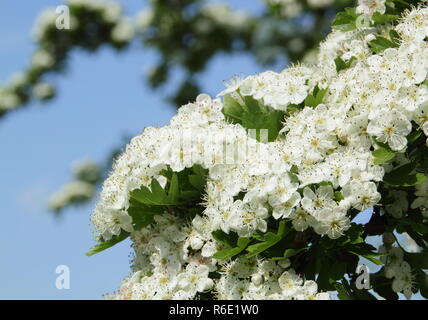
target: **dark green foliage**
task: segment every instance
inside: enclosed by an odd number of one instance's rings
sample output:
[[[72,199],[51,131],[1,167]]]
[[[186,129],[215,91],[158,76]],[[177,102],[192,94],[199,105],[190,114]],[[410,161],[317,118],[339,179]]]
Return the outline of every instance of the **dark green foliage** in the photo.
[[[265,106],[250,96],[246,96],[242,97],[243,101],[244,102],[240,103],[229,95],[224,97],[224,104],[223,113],[228,121],[240,124],[247,129],[256,129],[256,138],[259,142],[261,138],[261,130],[268,130],[268,141],[270,142],[276,139],[282,126],[282,121],[284,121],[285,113]]]
[[[130,197],[130,206],[127,213],[132,217],[132,221],[134,230],[139,230],[151,224],[155,215],[164,213],[166,211],[174,211],[184,219],[191,220],[197,213],[201,213],[203,209],[200,204],[202,200],[202,193],[204,189],[206,176],[206,170],[199,166],[195,166],[192,168],[187,168],[181,172],[175,173],[170,170],[163,171],[163,175],[169,180],[164,189],[155,178],[152,180],[150,188],[144,186],[131,192]],[[91,249],[88,255],[92,255],[108,248],[127,238],[130,234],[122,230],[119,236],[114,236],[111,240],[103,241]]]

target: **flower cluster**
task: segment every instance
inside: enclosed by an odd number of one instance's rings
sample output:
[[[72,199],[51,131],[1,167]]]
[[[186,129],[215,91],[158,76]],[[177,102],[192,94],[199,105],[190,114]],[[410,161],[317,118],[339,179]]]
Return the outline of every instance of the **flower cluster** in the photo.
[[[132,238],[136,256],[134,264],[135,273],[123,282],[118,292],[107,296],[110,299],[191,299],[196,296],[212,289],[216,290],[216,298],[221,299],[321,299],[328,299],[329,295],[325,293],[317,293],[317,284],[313,281],[305,281],[292,270],[288,259],[280,262],[262,261],[255,258],[248,259],[240,258],[232,262],[223,264],[220,268],[222,276],[219,282],[215,282],[209,277],[209,273],[218,269],[213,260],[209,259],[215,252],[215,244],[205,245],[204,250],[196,254],[189,254],[189,250],[201,247],[201,235],[189,226],[180,228],[180,223],[175,216],[166,214],[156,217],[156,224],[143,230],[134,233]],[[199,231],[204,228],[202,220],[198,217],[193,224],[197,226]],[[182,264],[187,264],[183,269]]]
[[[322,280],[322,266],[317,283],[311,280],[313,271],[305,270],[306,280],[294,270],[301,252],[309,252],[319,258],[317,246],[335,243],[350,255],[355,254],[373,259],[370,246],[365,246],[357,225],[351,222],[356,214],[383,203],[388,214],[398,219],[407,213],[409,196],[416,199],[410,203],[412,209],[425,210],[427,202],[426,174],[415,171],[409,150],[412,142],[421,140],[425,148],[428,123],[428,90],[425,81],[428,70],[428,48],[425,40],[428,35],[428,8],[420,7],[407,12],[396,25],[369,26],[349,32],[333,31],[321,45],[317,63],[313,65],[296,65],[279,73],[269,71],[261,74],[233,80],[224,92],[222,100],[200,95],[195,102],[181,107],[168,126],[157,128],[146,128],[142,134],[134,138],[114,166],[114,170],[104,184],[100,199],[92,216],[97,239],[111,245],[130,235],[135,251],[133,274],[111,298],[164,299],[194,299],[206,295],[223,299],[324,299],[329,295],[317,292],[319,284],[329,288]],[[387,248],[384,273],[387,280],[393,278],[392,289],[410,297],[413,291],[413,275],[410,266],[399,257],[393,260],[398,249]],[[397,174],[401,178],[409,177],[409,182],[403,182],[404,190],[395,189]],[[187,183],[204,192],[194,200],[195,189],[187,189]],[[389,188],[390,194],[384,199],[384,188]],[[359,7],[373,6],[362,0]],[[289,258],[296,257],[292,268]],[[423,220],[416,222],[421,230]]]
[[[385,4],[386,0],[361,0],[357,9],[357,11],[363,13],[368,16],[372,16],[375,12],[378,12],[383,14],[386,10],[386,6]]]

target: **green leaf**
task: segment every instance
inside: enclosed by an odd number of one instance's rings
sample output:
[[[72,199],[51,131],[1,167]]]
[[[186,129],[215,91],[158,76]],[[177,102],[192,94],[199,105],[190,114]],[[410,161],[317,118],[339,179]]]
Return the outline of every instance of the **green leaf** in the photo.
[[[376,275],[372,275],[370,279],[370,282],[374,291],[380,295],[382,297],[389,300],[398,300],[398,294],[392,290],[392,279],[388,279],[383,276]],[[382,270],[378,272],[380,274],[383,270],[382,268]]]
[[[217,231],[213,231],[212,234],[213,238],[218,242],[226,246],[227,247],[231,248],[235,247],[238,237],[235,233],[230,232],[229,234],[226,233],[221,230],[215,230]]]
[[[282,220],[279,225],[278,231],[276,234],[272,232],[267,232],[267,233],[263,235],[263,241],[256,244],[250,245],[247,249],[248,252],[247,257],[251,257],[255,256],[259,254],[278,243],[285,235],[286,233],[285,224],[285,220]]]
[[[291,182],[295,183],[299,183],[300,182],[298,176],[298,167],[294,165],[293,165],[290,170],[288,174],[290,178]]]
[[[378,149],[373,151],[372,153],[374,157],[374,164],[377,165],[383,164],[388,162],[395,158],[396,153],[392,151],[389,147],[381,147]]]
[[[422,135],[422,131],[421,130],[418,130],[414,131],[407,136],[407,139],[408,143],[412,143],[419,139]]]
[[[399,18],[399,16],[398,15],[390,14],[382,14],[379,12],[375,12],[372,17],[372,20],[377,24],[385,24],[393,22]]]
[[[221,250],[217,252],[213,255],[213,258],[219,260],[226,260],[231,258],[236,255],[237,255],[243,251],[251,241],[251,239],[249,238],[239,237],[237,243],[237,247]]]
[[[422,235],[428,234],[428,226],[427,226],[423,223],[415,221],[409,218],[410,219],[400,219],[399,222],[400,225],[405,225],[409,226],[412,230],[418,234],[424,236]]]
[[[217,252],[213,255],[213,258],[219,260],[225,260],[229,259],[243,251],[244,249],[237,247],[234,248],[221,250]]]
[[[340,57],[338,56],[334,61],[336,65],[336,69],[338,73],[339,72],[342,70],[344,70],[350,68],[354,62],[355,60],[356,62],[356,57],[352,57],[346,62]]]
[[[379,36],[377,36],[376,39],[373,40],[369,42],[369,46],[372,51],[373,52],[377,54],[389,48],[395,48],[399,46],[398,44],[386,38]]]
[[[336,16],[332,24],[332,28],[344,32],[350,31],[356,29],[356,19],[358,18],[359,14],[356,13],[356,9],[354,8],[346,8],[344,12],[339,12]]]
[[[154,220],[154,216],[157,214],[161,214],[165,211],[164,207],[144,205],[131,199],[130,203],[130,207],[128,209],[128,213],[132,218],[133,225],[135,230],[140,230],[145,227],[151,224]]]
[[[132,199],[130,201],[130,206],[128,209],[128,213],[132,218],[132,222],[134,230],[140,230],[145,227],[152,223],[156,214],[160,214],[164,212],[164,207],[145,205],[140,203]],[[87,254],[89,256],[93,255],[97,253],[105,250],[113,246],[127,238],[131,234],[123,230],[122,230],[120,235],[116,236],[113,236],[110,240],[104,241],[94,246]]]
[[[360,256],[368,260],[377,265],[383,265],[383,262],[378,259],[374,258],[374,256],[372,255],[358,255]],[[352,251],[349,252],[353,253]],[[357,255],[359,254],[355,254]]]
[[[345,247],[348,252],[357,256],[363,257],[364,258],[376,264],[377,265],[381,265],[384,263],[374,257],[385,255],[380,253],[373,251],[377,249],[375,248],[369,244],[365,243],[358,243],[356,244],[349,244]]]
[[[180,198],[189,200],[181,202],[178,204],[184,204],[193,202],[199,200],[201,195],[201,192],[196,190],[184,190],[180,192]]]
[[[345,199],[342,193],[338,191],[336,191],[335,193],[334,191],[334,196],[335,200],[339,202],[340,201],[344,200]]]
[[[269,260],[273,260],[274,261],[287,259],[292,257],[303,251],[308,249],[308,247],[304,247],[302,248],[293,248],[285,249],[285,250],[282,256],[278,256],[270,257]]]
[[[103,251],[113,246],[129,237],[130,233],[123,231],[117,236],[113,236],[110,240],[104,241],[92,247],[89,252],[86,253],[87,256],[91,256],[95,254]]]
[[[334,263],[330,266],[329,277],[330,279],[334,280],[338,280],[342,279],[346,272],[347,266],[348,265],[344,262],[341,262],[337,261],[339,262]]]
[[[286,222],[285,220],[281,220],[279,224],[278,229],[277,235],[281,237],[282,239],[285,236],[286,232]]]
[[[156,203],[158,203],[161,205],[171,205],[175,203],[169,202],[169,198],[165,191],[160,184],[157,179],[152,179],[151,186],[152,195],[151,199]]]
[[[188,179],[190,183],[193,187],[201,192],[204,190],[206,184],[206,180],[207,170],[198,165],[195,165],[192,169],[192,170],[194,174],[189,174]]]
[[[151,199],[151,191],[146,187],[142,187],[139,189],[135,190],[131,192],[131,198],[143,204],[152,204],[157,205],[157,203],[154,203]]]
[[[240,248],[245,249],[247,246],[251,241],[251,239],[246,237],[239,237],[237,242],[237,246]]]
[[[428,269],[428,248],[424,248],[422,252],[415,253],[411,253],[405,252],[404,255],[404,260],[410,264],[412,268]]]
[[[420,293],[424,298],[428,298],[428,276],[426,273],[421,270],[419,270],[416,275],[416,281],[420,291]]]
[[[276,234],[269,232],[265,234],[264,238],[264,242],[262,242],[249,246],[247,249],[248,252],[247,257],[251,257],[256,256],[256,255],[261,253],[267,249],[273,246],[281,240],[281,237]]]
[[[330,291],[334,290],[335,285],[335,281],[331,278],[331,267],[335,264],[331,260],[326,257],[323,258],[319,260],[321,265],[319,273],[316,281],[320,290],[323,291]]]
[[[244,103],[243,108],[247,110],[250,113],[258,113],[263,111],[263,107],[258,100],[255,99],[251,96],[244,96],[243,99]]]
[[[293,249],[286,249],[284,253],[283,259],[287,259],[294,256],[303,251],[307,249],[307,247],[303,247],[305,248]]]
[[[166,206],[171,205],[176,205],[183,204],[178,201],[178,179],[176,175],[173,175],[170,185],[170,189],[167,195],[165,191],[160,185],[157,179],[152,179],[151,186],[151,190],[144,186],[131,192],[131,198],[143,204],[150,205]]]
[[[170,203],[178,203],[179,195],[179,189],[178,178],[177,174],[174,173],[170,182],[170,185],[167,198]]]
[[[318,273],[320,273],[323,263],[326,259],[326,250],[318,242],[312,245],[309,249],[305,255],[303,266],[304,270],[303,271],[306,279],[311,280],[315,280]]]
[[[409,163],[399,167],[388,173],[384,177],[384,181],[392,186],[401,187],[409,187],[417,185],[422,184],[426,181],[426,176],[422,173],[412,173],[416,167],[416,163]]]
[[[399,44],[401,40],[401,38],[399,34],[393,29],[392,28],[389,32],[390,39],[395,43]]]
[[[256,100],[250,96],[243,97],[243,104],[241,104],[230,96],[225,96],[224,101],[224,106],[222,111],[228,121],[233,123],[242,125],[245,129],[256,129],[256,139],[261,142],[261,130],[267,130],[268,140],[270,142],[274,141],[277,137],[282,127],[282,122],[286,113],[281,111],[272,109],[262,105]]]
[[[265,114],[261,113],[245,113],[243,119],[243,120],[240,124],[247,129],[256,129],[256,140],[260,142],[261,140],[261,130],[267,130],[268,136],[268,142],[275,141],[282,127],[282,122],[284,118],[284,113],[280,111],[271,109],[272,110]]]
[[[342,283],[335,283],[334,286],[336,290],[338,293],[338,298],[341,300],[353,300],[352,297],[347,291]],[[346,281],[345,279],[344,281]]]
[[[195,165],[190,168],[186,168],[179,172],[174,172],[169,168],[166,170],[164,170],[160,173],[165,177],[166,177],[170,184],[174,184],[173,177],[175,175],[177,175],[178,185],[178,197],[180,204],[199,203],[201,199],[203,189],[205,188],[207,171],[206,169],[199,165]]]
[[[150,188],[143,186],[139,189],[135,190],[130,193],[129,207],[127,212],[132,218],[132,223],[134,230],[139,230],[153,223],[155,215],[164,213],[167,210],[173,210],[178,214],[184,215],[184,217],[190,219],[200,212],[202,207],[200,204],[201,198],[201,191],[203,190],[205,183],[206,170],[199,166],[195,166],[192,168],[188,168],[180,172],[174,172],[170,169],[162,171],[162,174],[169,180],[164,190],[157,179],[152,179]],[[123,240],[121,236],[126,233],[122,233],[120,237],[113,237],[111,240],[103,242],[94,247],[88,254],[91,255],[108,248]],[[191,184],[190,180],[192,175],[194,184],[197,182],[197,188]]]
[[[314,107],[315,107],[322,103],[323,100],[325,95],[328,91],[328,89],[319,89],[318,86],[316,86],[312,94],[308,95],[304,102],[305,106]]]
[[[224,106],[223,109],[223,113],[229,117],[234,119],[238,121],[242,121],[242,113],[244,112],[244,108],[234,99],[229,95],[225,95],[223,99]]]

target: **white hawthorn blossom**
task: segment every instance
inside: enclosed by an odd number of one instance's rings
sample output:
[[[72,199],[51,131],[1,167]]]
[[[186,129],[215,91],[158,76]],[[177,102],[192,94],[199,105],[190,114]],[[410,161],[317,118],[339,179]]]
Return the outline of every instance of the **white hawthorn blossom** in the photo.
[[[135,252],[132,275],[124,281],[118,292],[110,297],[117,299],[193,299],[208,292],[220,299],[326,299],[328,294],[319,292],[315,282],[307,281],[290,266],[290,260],[266,261],[258,257],[237,256],[226,261],[217,261],[215,253],[226,248],[214,238],[213,232],[235,233],[242,238],[258,237],[270,230],[270,224],[286,223],[297,232],[312,230],[325,239],[338,239],[350,228],[354,213],[379,205],[381,200],[379,185],[392,165],[376,164],[373,153],[381,145],[397,152],[406,150],[413,123],[428,134],[428,93],[424,83],[428,68],[428,48],[424,39],[428,36],[428,7],[419,7],[406,13],[393,28],[403,39],[397,46],[375,54],[369,50],[369,44],[378,34],[376,27],[349,32],[333,31],[320,46],[317,63],[313,65],[296,65],[279,72],[269,71],[234,80],[221,95],[227,95],[239,103],[253,99],[254,106],[265,112],[285,111],[276,141],[258,140],[240,124],[231,123],[222,112],[225,102],[220,98],[214,99],[205,94],[180,109],[167,126],[156,128],[147,128],[130,142],[125,151],[117,160],[110,175],[104,183],[100,198],[91,217],[96,237],[105,241],[124,232],[130,232]],[[153,222],[143,229],[134,230],[130,210],[130,193],[143,186],[149,188],[155,178],[163,188],[168,184],[163,171],[181,172],[196,166],[202,167],[207,173],[202,200],[202,209],[188,222],[170,208],[155,216]],[[385,276],[393,281],[393,290],[411,297],[414,276],[400,249],[393,247],[390,240],[384,247]],[[382,209],[395,218],[402,216],[409,207],[406,192],[393,192],[391,204]],[[428,208],[428,183],[417,185],[411,208]],[[385,12],[385,1],[381,0],[360,1],[359,10],[368,15]],[[314,107],[304,101],[317,90],[326,90],[322,102]],[[345,61],[355,57],[355,64],[338,72],[334,62],[339,57]]]
[[[360,0],[358,8],[357,6],[357,11],[363,13],[368,16],[372,16],[375,12],[384,13],[385,13],[386,8],[385,4],[386,0]]]
[[[401,150],[407,145],[407,141],[406,136],[410,133],[412,128],[411,123],[403,114],[397,111],[392,111],[378,116],[370,122],[367,128],[367,132],[371,135],[377,138],[380,142],[389,144],[392,150],[397,151]]]

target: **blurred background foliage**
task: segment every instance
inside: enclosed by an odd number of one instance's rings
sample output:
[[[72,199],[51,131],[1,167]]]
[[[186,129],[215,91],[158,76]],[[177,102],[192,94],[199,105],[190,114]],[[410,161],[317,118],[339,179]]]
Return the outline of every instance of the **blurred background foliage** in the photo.
[[[108,46],[120,52],[127,50],[132,42],[140,42],[142,50],[146,48],[155,49],[159,59],[146,76],[146,81],[153,90],[168,86],[174,72],[178,70],[183,75],[180,83],[166,98],[175,108],[194,100],[201,90],[197,75],[202,73],[214,56],[220,53],[232,54],[238,52],[246,52],[252,54],[260,65],[267,67],[279,64],[283,66],[300,61],[311,63],[316,55],[316,47],[330,30],[331,19],[346,6],[353,6],[355,1],[349,0],[261,0],[265,5],[263,11],[256,15],[251,15],[243,11],[235,11],[226,3],[198,0],[153,0],[133,16],[125,16],[120,5],[114,2],[79,0],[67,0],[70,16],[70,30],[58,29],[56,23],[59,13],[52,7],[41,13],[32,31],[32,35],[37,47],[26,70],[14,74],[7,83],[0,85],[0,119],[34,101],[45,101],[54,99],[56,88],[45,79],[52,74],[64,74],[71,66],[67,65],[72,50],[80,49],[95,54],[101,47]],[[89,160],[80,161],[74,165],[71,181],[55,193],[48,202],[50,210],[59,213],[69,206],[85,203],[94,197],[97,189],[105,178],[122,146],[118,146],[102,165]]]

